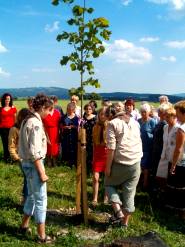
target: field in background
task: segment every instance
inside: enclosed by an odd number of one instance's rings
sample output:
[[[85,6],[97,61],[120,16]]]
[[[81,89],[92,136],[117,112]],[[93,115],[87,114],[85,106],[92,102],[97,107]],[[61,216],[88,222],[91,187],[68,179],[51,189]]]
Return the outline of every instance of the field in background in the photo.
[[[16,109],[20,109],[24,107],[28,107],[27,106],[26,100],[18,100],[14,101],[14,105],[18,108]],[[59,100],[58,103],[62,108],[64,112],[65,112],[67,104],[71,101],[67,100]],[[158,107],[159,103],[150,102],[148,102],[156,108]],[[136,102],[136,108],[139,109],[141,102]],[[97,100],[98,108],[102,107],[101,106],[101,101],[99,100],[98,102]],[[82,103],[84,103],[83,105],[87,104],[90,101],[86,100]],[[118,101],[114,101],[112,102],[116,102]],[[80,101],[79,104],[77,105],[80,105]]]

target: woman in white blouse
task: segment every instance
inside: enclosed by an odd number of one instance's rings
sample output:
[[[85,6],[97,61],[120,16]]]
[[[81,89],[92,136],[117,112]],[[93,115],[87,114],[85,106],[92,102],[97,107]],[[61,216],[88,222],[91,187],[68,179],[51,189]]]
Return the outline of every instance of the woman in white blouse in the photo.
[[[170,107],[170,108],[166,110],[165,117],[167,123],[164,127],[163,140],[163,148],[160,161],[159,164],[156,177],[158,181],[159,185],[159,186],[163,188],[166,184],[166,181],[168,173],[168,166],[169,162],[172,162],[173,156],[174,151],[176,143],[176,135],[178,128],[179,124],[177,123],[176,114],[176,110],[172,107]]]

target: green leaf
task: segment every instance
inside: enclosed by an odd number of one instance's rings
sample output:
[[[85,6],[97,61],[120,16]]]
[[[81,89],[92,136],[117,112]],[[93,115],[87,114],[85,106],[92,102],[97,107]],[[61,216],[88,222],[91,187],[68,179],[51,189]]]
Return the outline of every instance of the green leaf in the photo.
[[[106,18],[102,17],[98,17],[100,18],[97,18],[93,20],[96,26],[102,28],[110,27],[109,26],[109,22]]]
[[[64,3],[69,3],[70,4],[74,2],[74,0],[63,0]]]
[[[70,19],[66,22],[70,25],[76,24],[75,23],[75,19],[72,18]]]
[[[61,60],[60,59],[60,63],[62,66],[67,64],[70,59],[71,58],[67,56],[63,56]]]
[[[87,11],[89,14],[93,13],[94,11],[94,9],[92,8],[88,8]]]
[[[52,4],[56,6],[59,4],[59,0],[52,0]]]
[[[67,32],[63,32],[63,33],[58,35],[56,39],[58,39],[56,40],[60,42],[62,40],[68,39],[69,38],[69,34]]]
[[[82,6],[76,5],[75,5],[72,10],[73,14],[76,16],[81,16],[84,12],[84,8],[80,7]]]
[[[73,62],[71,65],[70,63],[70,67],[72,71],[75,71],[76,70],[76,66]]]

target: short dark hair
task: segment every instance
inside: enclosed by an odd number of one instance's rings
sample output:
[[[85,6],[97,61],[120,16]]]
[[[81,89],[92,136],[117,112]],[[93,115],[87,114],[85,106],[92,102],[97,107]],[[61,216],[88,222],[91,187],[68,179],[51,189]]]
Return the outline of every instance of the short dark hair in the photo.
[[[5,101],[7,96],[10,96],[10,101],[9,106],[12,107],[13,103],[13,98],[11,94],[9,93],[4,93],[1,98],[1,106],[4,107],[5,107]]]
[[[50,98],[51,99],[55,102],[59,99],[58,98],[56,95],[51,95]]]
[[[128,105],[133,105],[134,110],[135,108],[135,101],[131,98],[127,99],[125,102],[125,106]]]
[[[53,106],[53,100],[49,99],[51,98],[46,95],[42,93],[38,94],[37,94],[33,100],[32,106],[33,108],[36,112],[40,110],[42,107],[49,108]]]
[[[116,109],[115,105],[110,105],[112,106],[108,106],[105,110],[105,115],[107,118],[111,118],[109,117],[114,118],[117,112],[116,113]]]
[[[92,105],[89,103],[84,106],[84,110],[87,110],[88,106],[89,108],[90,106],[93,111]]]
[[[91,100],[90,99],[89,104],[93,104],[94,107],[97,108],[97,102],[95,100]]]

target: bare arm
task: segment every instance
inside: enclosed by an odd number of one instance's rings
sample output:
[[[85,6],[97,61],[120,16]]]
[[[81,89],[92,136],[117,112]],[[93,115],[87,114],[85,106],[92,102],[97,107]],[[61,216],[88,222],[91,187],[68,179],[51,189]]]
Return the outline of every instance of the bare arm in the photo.
[[[178,162],[183,151],[185,139],[185,133],[180,129],[178,129],[176,136],[176,146],[174,151],[172,165],[170,171],[171,174],[175,174],[175,169]]]
[[[110,176],[112,163],[114,156],[114,154],[115,150],[109,149],[108,148],[107,157],[105,170],[105,174],[106,176]]]

